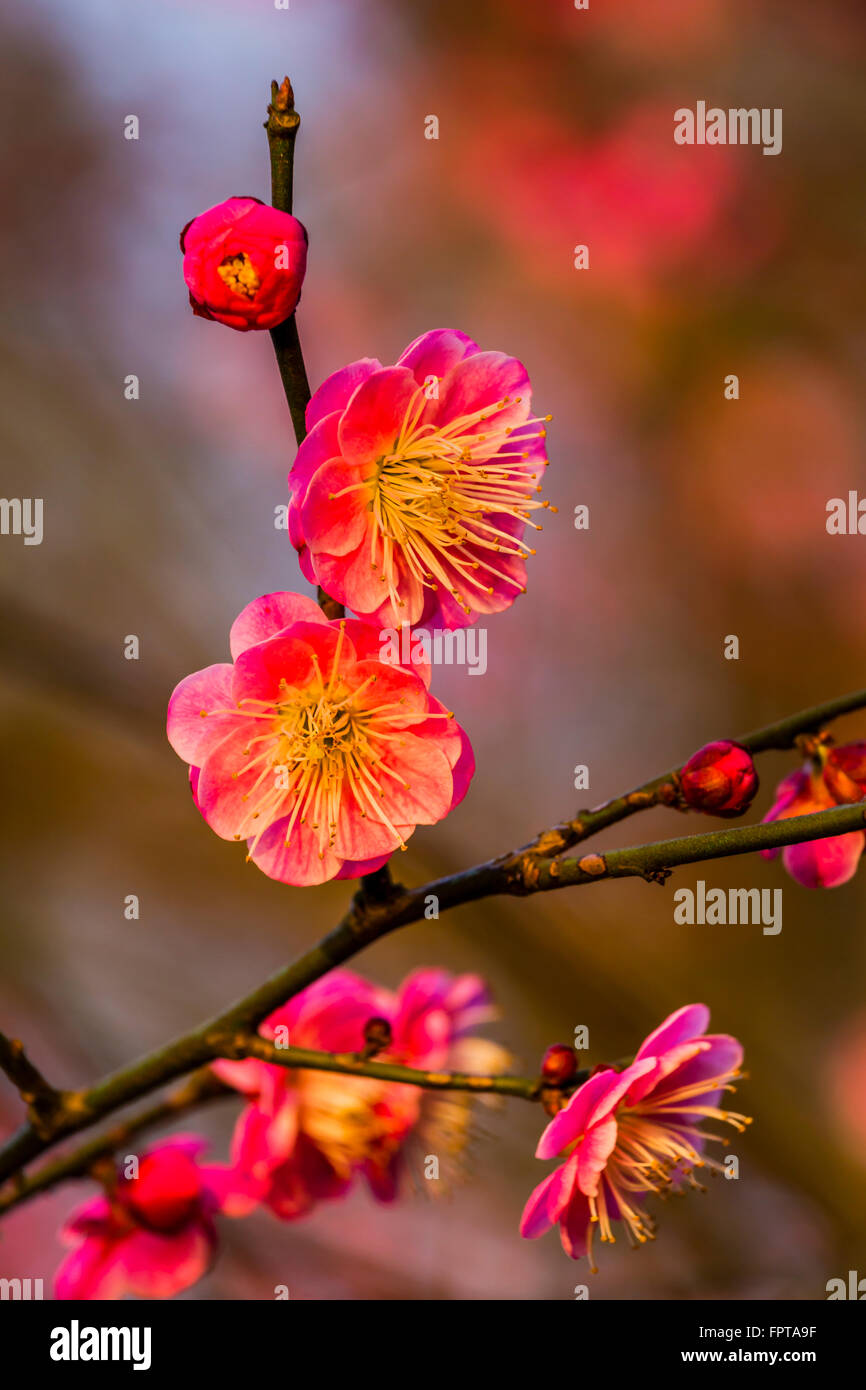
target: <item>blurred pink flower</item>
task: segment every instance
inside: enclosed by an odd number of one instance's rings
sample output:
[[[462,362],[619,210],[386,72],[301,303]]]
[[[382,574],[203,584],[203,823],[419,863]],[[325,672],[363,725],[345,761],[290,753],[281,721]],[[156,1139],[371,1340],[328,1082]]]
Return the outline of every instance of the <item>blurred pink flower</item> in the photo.
[[[357,1175],[364,1175],[377,1199],[390,1202],[397,1195],[406,1142],[412,1132],[422,1127],[436,1153],[444,1153],[451,1139],[447,1133],[436,1133],[437,1099],[410,1085],[323,1071],[292,1070],[254,1060],[214,1063],[218,1075],[251,1099],[235,1129],[232,1156],[239,1177],[233,1188],[240,1195],[229,1214],[243,1215],[252,1203],[243,1197],[244,1183],[255,1184],[258,1196],[283,1220],[306,1215],[316,1202],[345,1195]],[[261,1027],[262,1035],[287,1045],[331,1052],[358,1052],[363,1046],[365,1024],[374,1016],[389,1021],[393,1040],[375,1059],[428,1070],[459,1069],[482,1074],[502,1070],[508,1057],[495,1043],[471,1036],[471,1029],[494,1015],[488,990],[480,977],[421,968],[408,976],[395,995],[348,971],[334,971],[305,990],[272,1015]]]
[[[236,1180],[233,1175],[199,1166],[197,1159],[207,1144],[196,1136],[178,1136],[149,1151],[140,1160],[137,1177],[127,1178],[120,1172],[112,1194],[94,1197],[78,1209],[60,1232],[64,1243],[74,1247],[56,1272],[55,1297],[62,1300],[114,1300],[129,1293],[148,1298],[168,1298],[195,1283],[209,1268],[218,1242],[212,1216],[221,1208]]]
[[[763,259],[778,238],[779,216],[766,189],[757,185],[739,150],[725,147],[676,146],[673,140],[673,113],[678,100],[645,102],[629,108],[618,122],[604,129],[576,130],[547,109],[542,95],[535,107],[522,106],[518,115],[498,114],[495,122],[479,120],[455,152],[457,175],[472,211],[489,222],[496,237],[509,243],[519,262],[521,275],[544,280],[546,290],[585,296],[596,292],[641,304],[660,293],[680,294],[683,274],[697,284],[738,278]],[[749,219],[747,230],[738,221],[745,198],[761,211]],[[588,271],[575,269],[577,247],[588,247]]]
[[[510,606],[526,584],[525,556],[532,552],[521,538],[533,510],[549,505],[537,499],[539,477],[546,464],[543,423],[530,415],[531,386],[523,364],[501,352],[483,351],[462,332],[436,329],[415,339],[391,368],[374,359],[361,359],[334,373],[318,388],[307,409],[308,433],[290,473],[290,531],[306,576],[355,612],[388,627],[427,621],[453,629]]]
[[[866,795],[866,743],[858,743],[819,752],[817,765],[810,762],[785,777],[777,787],[775,801],[763,822],[773,822],[829,809],[836,805],[862,800]],[[866,841],[866,832],[854,831],[845,834],[788,846],[780,849],[761,850],[763,857],[773,859],[781,853],[785,869],[801,886],[831,888],[849,881],[855,875]]]
[[[845,1140],[848,1152],[861,1165],[866,1164],[866,1013],[862,1010],[847,1021],[842,1031],[834,1040],[826,1060],[826,1077],[828,1098],[838,1127]]]
[[[464,796],[475,768],[469,740],[453,718],[428,692],[429,664],[418,662],[411,669],[382,660],[378,630],[354,620],[327,620],[313,599],[290,593],[271,593],[251,602],[230,629],[233,663],[215,664],[184,679],[173,692],[168,711],[168,738],[176,752],[190,764],[194,799],[205,820],[222,838],[248,841],[248,857],[271,878],[297,885],[317,884],[336,877],[356,877],[380,867],[419,825],[440,821]]]
[[[232,197],[194,218],[181,232],[180,245],[184,256],[183,271],[194,313],[241,331],[272,328],[291,316],[298,302],[306,267],[307,235],[299,220],[252,197]]]
[[[742,1132],[748,1118],[719,1108],[719,1098],[737,1077],[742,1060],[741,1043],[728,1035],[705,1035],[710,1011],[700,1003],[673,1012],[642,1044],[633,1063],[620,1073],[610,1067],[598,1072],[580,1087],[542,1133],[535,1155],[543,1160],[565,1153],[569,1157],[534,1190],[524,1208],[520,1234],[535,1239],[558,1222],[564,1250],[575,1260],[587,1253],[592,1266],[592,1239],[596,1225],[602,1242],[614,1242],[613,1223],[622,1220],[632,1245],[654,1238],[654,1221],[641,1208],[646,1196],[666,1194],[686,1181],[697,1187],[691,1168],[707,1166],[719,1170],[722,1165],[701,1153],[706,1139],[725,1140],[696,1128],[702,1118],[726,1122]]]

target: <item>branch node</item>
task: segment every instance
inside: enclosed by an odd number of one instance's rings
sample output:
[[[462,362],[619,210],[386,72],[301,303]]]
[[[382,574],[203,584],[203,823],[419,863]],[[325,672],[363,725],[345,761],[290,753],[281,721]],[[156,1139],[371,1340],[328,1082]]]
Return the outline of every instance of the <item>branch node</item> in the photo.
[[[580,872],[593,878],[597,878],[606,875],[608,871],[607,863],[603,855],[595,854],[591,854],[583,857],[578,861],[577,867]]]

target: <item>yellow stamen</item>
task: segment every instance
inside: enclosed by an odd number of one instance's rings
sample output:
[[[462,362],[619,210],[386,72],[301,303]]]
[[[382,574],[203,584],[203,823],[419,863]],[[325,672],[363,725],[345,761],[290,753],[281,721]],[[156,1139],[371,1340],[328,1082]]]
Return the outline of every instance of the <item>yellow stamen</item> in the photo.
[[[261,282],[247,253],[241,252],[225,259],[217,268],[217,273],[231,292],[247,299],[252,299],[260,287]]]

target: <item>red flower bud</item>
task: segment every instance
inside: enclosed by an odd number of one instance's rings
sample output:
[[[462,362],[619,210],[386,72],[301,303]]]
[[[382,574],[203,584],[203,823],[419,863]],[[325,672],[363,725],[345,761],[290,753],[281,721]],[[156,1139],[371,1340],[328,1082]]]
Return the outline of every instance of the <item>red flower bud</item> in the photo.
[[[544,1080],[554,1085],[560,1085],[568,1081],[576,1074],[578,1067],[577,1057],[573,1048],[564,1044],[555,1044],[548,1047],[543,1057],[541,1065],[541,1075]]]
[[[695,810],[724,817],[736,816],[745,811],[755,796],[759,782],[752,758],[746,749],[730,741],[722,740],[705,745],[690,758],[678,776],[683,797],[688,806]]]
[[[183,271],[194,313],[242,331],[272,328],[289,318],[297,306],[306,267],[307,235],[299,220],[252,197],[233,197],[197,216],[182,230],[180,243],[184,256]]]
[[[374,1057],[389,1046],[393,1040],[392,1026],[388,1020],[378,1015],[369,1019],[364,1026],[364,1056],[368,1059]]]
[[[823,771],[824,781],[836,801],[840,803],[856,803],[866,797],[866,742],[859,742],[832,749],[827,756]]]

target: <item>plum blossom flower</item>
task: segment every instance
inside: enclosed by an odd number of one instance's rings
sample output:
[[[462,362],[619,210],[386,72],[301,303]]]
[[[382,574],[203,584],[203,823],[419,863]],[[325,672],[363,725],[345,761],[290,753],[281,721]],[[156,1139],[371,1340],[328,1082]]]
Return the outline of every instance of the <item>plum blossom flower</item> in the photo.
[[[718,1171],[722,1165],[702,1153],[706,1139],[726,1140],[696,1127],[706,1118],[731,1125],[740,1132],[750,1121],[745,1116],[718,1108],[721,1095],[740,1074],[742,1047],[732,1036],[705,1034],[710,1014],[705,1005],[695,1003],[675,1011],[643,1042],[632,1064],[620,1072],[606,1067],[588,1078],[546,1128],[535,1153],[542,1160],[565,1154],[568,1158],[533,1191],[521,1216],[521,1235],[535,1239],[558,1222],[564,1250],[575,1260],[587,1253],[592,1265],[593,1234],[597,1228],[601,1242],[615,1242],[614,1222],[622,1222],[631,1245],[639,1245],[655,1237],[654,1221],[643,1209],[644,1198],[664,1195],[686,1183],[699,1188],[691,1170],[704,1166]]]
[[[179,241],[184,256],[183,271],[194,313],[202,317],[212,319],[240,331],[273,328],[291,316],[297,305],[306,268],[307,234],[301,223],[290,214],[279,211],[252,197],[232,197],[200,214],[184,227]]]
[[[866,795],[866,743],[861,742],[836,748],[818,747],[813,760],[783,778],[776,790],[776,800],[763,821],[771,822],[830,809],[835,805],[861,801]],[[781,854],[784,867],[797,882],[808,888],[840,886],[854,876],[866,842],[866,832],[853,831],[844,834],[774,849],[760,851],[765,858],[772,859]]]
[[[429,664],[418,659],[411,668],[381,659],[378,629],[354,620],[327,620],[312,598],[281,592],[257,598],[243,610],[231,628],[230,643],[234,663],[215,664],[182,680],[170,698],[167,737],[177,753],[190,764],[194,802],[209,825],[221,838],[247,841],[249,858],[270,877],[297,886],[371,873],[408,839],[417,825],[439,822],[463,798],[475,769],[470,743],[450,713],[428,693]]]
[[[207,1143],[195,1136],[187,1135],[174,1137],[141,1157],[137,1176],[128,1178],[120,1171],[110,1195],[96,1196],[79,1207],[60,1233],[64,1243],[73,1247],[55,1275],[56,1299],[113,1300],[130,1293],[147,1298],[166,1299],[195,1283],[207,1271],[216,1252],[217,1236],[213,1218],[232,1190],[241,1190],[236,1177],[200,1166],[197,1160]]]
[[[357,1177],[364,1176],[376,1198],[387,1203],[398,1195],[409,1136],[424,1131],[427,1145],[443,1156],[465,1137],[466,1111],[474,1096],[446,1099],[409,1085],[322,1071],[293,1070],[253,1060],[212,1064],[220,1077],[250,1098],[235,1130],[231,1155],[238,1174],[236,1193],[256,1187],[256,1196],[284,1220],[307,1214],[317,1202],[346,1195]],[[487,989],[480,977],[422,968],[409,975],[395,994],[345,970],[332,971],[276,1011],[260,1028],[263,1035],[295,1046],[333,1052],[360,1052],[366,1024],[373,1016],[390,1024],[391,1042],[376,1058],[428,1070],[458,1069],[483,1074],[499,1071],[507,1064],[507,1054],[494,1043],[471,1035],[472,1028],[495,1015]],[[243,1214],[252,1201],[241,1196],[229,1214]]]
[[[526,555],[534,553],[522,538],[527,525],[540,531],[531,514],[549,504],[538,499],[540,475],[546,466],[544,422],[530,413],[531,386],[523,364],[501,352],[483,351],[461,331],[428,331],[413,342],[392,367],[366,357],[334,373],[318,388],[307,408],[307,434],[290,473],[290,535],[306,575],[357,614],[384,626],[420,623],[456,628],[509,606],[526,585]]]

